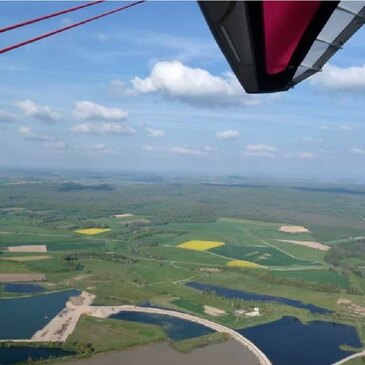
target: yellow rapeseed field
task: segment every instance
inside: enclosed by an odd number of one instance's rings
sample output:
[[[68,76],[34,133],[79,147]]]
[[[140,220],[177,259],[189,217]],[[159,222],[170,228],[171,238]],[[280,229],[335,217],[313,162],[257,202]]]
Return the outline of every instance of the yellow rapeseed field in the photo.
[[[264,266],[248,261],[242,260],[232,260],[227,263],[227,266],[235,267],[250,268],[264,268]]]
[[[111,230],[108,228],[88,228],[86,229],[81,229],[75,230],[76,233],[88,235],[94,235],[106,232]]]
[[[194,240],[190,240],[192,241],[187,241],[177,246],[177,247],[191,250],[204,251],[217,247],[224,245],[224,243],[223,242],[215,241],[210,241]]]

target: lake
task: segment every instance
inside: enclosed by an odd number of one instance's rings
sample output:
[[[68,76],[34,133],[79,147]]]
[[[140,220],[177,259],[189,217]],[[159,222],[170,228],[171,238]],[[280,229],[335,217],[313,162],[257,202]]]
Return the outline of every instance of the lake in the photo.
[[[42,292],[46,290],[45,288],[41,286],[36,284],[18,283],[5,283],[4,286],[4,291],[8,293],[22,293],[26,294],[33,293],[38,293]]]
[[[6,298],[0,299],[0,339],[29,339],[38,330],[42,328],[63,309],[70,296],[76,296],[80,295],[80,291],[73,289],[50,293],[17,298]]]
[[[187,339],[204,335],[215,332],[209,328],[199,324],[178,318],[173,317],[165,315],[145,313],[133,312],[121,312],[110,316],[109,318],[118,319],[128,321],[144,323],[162,326],[167,334],[169,338],[175,341]]]
[[[283,297],[267,295],[259,294],[242,290],[237,290],[209,284],[205,284],[196,282],[190,282],[186,284],[189,287],[202,291],[214,291],[218,295],[223,296],[227,298],[239,298],[245,300],[259,301],[274,302],[283,304],[302,309],[306,309],[315,314],[327,314],[332,312],[324,308],[320,307],[310,304],[304,303],[298,300],[291,299]]]
[[[0,348],[0,365],[6,365],[15,364],[21,362],[26,362],[30,357],[34,360],[47,359],[51,357],[61,357],[70,356],[75,354],[75,352],[66,351],[62,349],[58,348],[54,348],[40,347],[37,348],[33,347],[12,347],[8,348]]]
[[[340,345],[346,345],[357,348],[363,347],[355,328],[351,326],[331,322],[321,321],[312,321],[307,323],[303,323],[295,317],[285,316],[279,320],[265,324],[243,329],[237,331],[250,340],[267,355],[274,365],[329,365],[352,354],[351,352],[345,351],[340,349]],[[199,336],[212,332],[212,330],[200,325],[176,318],[156,314],[132,312],[121,312],[110,317],[130,321],[153,324],[162,326],[168,335],[173,340],[180,340]],[[165,362],[162,356],[160,363],[165,365],[173,362]]]
[[[307,323],[303,323],[295,317],[286,316],[276,321],[265,324],[239,330],[237,331],[250,340],[265,353],[274,365],[330,365],[352,354],[352,352],[343,351],[338,347],[345,344],[352,347],[358,348],[362,347],[359,337],[355,328],[351,326],[336,323],[321,321],[312,321]]]

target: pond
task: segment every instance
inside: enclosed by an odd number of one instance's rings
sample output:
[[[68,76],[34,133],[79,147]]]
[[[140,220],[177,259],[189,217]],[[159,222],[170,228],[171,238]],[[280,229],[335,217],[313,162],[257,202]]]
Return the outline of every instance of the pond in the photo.
[[[20,283],[8,283],[4,284],[4,291],[7,293],[22,293],[26,294],[31,293],[38,293],[42,292],[46,290],[45,288],[41,286],[36,284]]]
[[[53,357],[54,358],[70,356],[75,354],[75,352],[66,351],[62,349],[58,348],[36,347],[11,347],[9,348],[0,348],[0,364],[3,365],[17,364],[15,363],[25,362],[29,359],[35,360],[46,359]]]
[[[215,332],[209,328],[199,324],[178,318],[173,317],[165,315],[145,313],[133,312],[121,312],[108,317],[111,318],[118,319],[128,321],[144,323],[162,326],[167,334],[169,338],[175,341],[187,339],[197,337]]]
[[[237,331],[250,340],[265,353],[274,365],[330,365],[352,354],[353,353],[339,349],[341,345],[346,345],[357,348],[363,347],[355,328],[351,326],[337,323],[322,321],[312,321],[307,323],[303,323],[295,317],[285,316],[279,320],[265,324],[239,330]]]
[[[301,301],[278,296],[265,295],[241,290],[232,289],[214,285],[195,282],[190,282],[186,284],[189,287],[202,291],[214,291],[218,295],[223,296],[227,298],[239,298],[245,300],[259,301],[274,302],[283,304],[302,309],[306,309],[315,314],[327,314],[332,312],[327,309],[310,304],[301,302]]]
[[[63,309],[70,296],[78,296],[80,291],[73,289],[62,291],[17,298],[6,298],[0,299],[0,339],[29,339],[38,330],[42,328]]]

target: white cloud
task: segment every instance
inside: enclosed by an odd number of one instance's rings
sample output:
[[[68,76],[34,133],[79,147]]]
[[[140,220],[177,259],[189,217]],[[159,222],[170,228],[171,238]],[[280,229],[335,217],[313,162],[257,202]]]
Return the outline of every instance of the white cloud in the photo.
[[[216,76],[203,69],[190,67],[185,65],[178,61],[165,61],[163,62],[157,62],[153,67],[149,76],[145,78],[135,77],[131,80],[134,91],[143,94],[147,94],[159,92],[172,99],[195,105],[204,105],[208,106],[223,105],[245,106],[259,103],[257,96],[247,95],[231,71],[220,76]]]
[[[314,159],[319,157],[320,156],[316,153],[309,151],[304,151],[300,152],[291,152],[285,153],[284,152],[283,157],[288,158],[310,159]],[[322,149],[317,150],[318,153],[324,153],[329,154],[332,152]]]
[[[142,149],[149,152],[162,152],[165,154],[167,153],[175,155],[194,156],[206,156],[213,152],[217,150],[216,148],[209,146],[181,146],[163,147],[148,145],[143,145]]]
[[[327,64],[323,69],[322,73],[319,73],[310,79],[311,84],[330,91],[339,92],[365,92],[365,65],[361,66],[355,66],[344,68],[339,67],[329,64]]]
[[[350,147],[349,152],[356,154],[358,154],[365,155],[365,149],[357,148],[351,148]]]
[[[26,137],[34,137],[35,135],[31,130],[30,128],[25,126],[21,126],[19,129],[19,133]]]
[[[67,145],[66,141],[62,140],[59,139],[53,136],[41,135],[34,133],[31,129],[31,128],[25,126],[21,126],[18,131],[26,140],[34,141],[38,141],[42,142],[43,147],[51,151],[52,152],[62,152],[66,150],[67,149]]]
[[[90,101],[79,101],[75,103],[74,115],[77,119],[84,120],[99,120],[113,122],[120,122],[126,120],[128,117],[128,113],[118,108],[108,108],[102,105],[97,104]]]
[[[57,139],[56,137],[45,135],[40,135],[33,132],[30,127],[25,126],[21,126],[18,131],[24,138],[28,140],[39,141],[56,141]]]
[[[108,149],[105,145],[101,143],[98,143],[90,146],[91,151],[95,154],[114,154],[115,152],[114,150],[110,149]]]
[[[143,145],[142,148],[143,150],[148,151],[158,151],[162,149],[159,148],[154,146],[148,145]]]
[[[312,143],[316,141],[317,140],[311,137],[302,137],[302,141],[308,143]]]
[[[116,80],[112,80],[109,84],[109,88],[111,92],[117,95],[122,96],[130,96],[137,95],[137,93],[132,89],[127,86],[125,82],[119,79],[114,79]]]
[[[58,140],[48,141],[44,142],[43,145],[46,148],[52,151],[53,152],[62,152],[66,150],[67,148],[67,144],[65,141],[56,139]]]
[[[93,34],[93,38],[101,42],[105,42],[109,40],[110,40],[109,34],[108,36],[107,34],[100,32]]]
[[[106,134],[116,134],[131,135],[136,133],[136,130],[130,127],[123,123],[113,123],[104,122],[100,123],[84,123],[78,124],[72,127],[71,131],[76,133],[87,134],[101,135]]]
[[[209,147],[200,147],[180,146],[175,146],[177,147],[173,147],[170,149],[171,153],[180,155],[197,156],[202,156],[207,155],[209,151]]]
[[[54,111],[48,106],[44,106],[35,104],[35,103],[30,100],[26,100],[22,101],[18,101],[14,104],[21,109],[26,117],[30,117],[44,122],[51,123],[55,122],[60,119],[61,115],[58,113]]]
[[[315,153],[307,151],[302,151],[304,152],[299,152],[297,155],[298,158],[305,159],[311,159],[319,157],[315,154]]]
[[[260,144],[250,144],[245,147],[244,156],[249,157],[274,157],[277,152],[278,152],[278,148],[275,147],[270,145]]]
[[[341,131],[347,133],[351,132],[352,131],[352,127],[348,125],[330,125],[332,126],[327,125],[323,125],[318,128],[322,131]]]
[[[216,134],[216,137],[221,140],[230,140],[235,139],[239,137],[239,133],[238,131],[230,130],[223,130],[225,131],[221,131]]]
[[[165,132],[161,130],[151,128],[147,127],[146,126],[145,130],[148,136],[154,138],[158,138],[163,137],[165,136]]]
[[[16,122],[17,119],[15,115],[11,113],[1,110],[0,111],[0,123],[11,123]]]

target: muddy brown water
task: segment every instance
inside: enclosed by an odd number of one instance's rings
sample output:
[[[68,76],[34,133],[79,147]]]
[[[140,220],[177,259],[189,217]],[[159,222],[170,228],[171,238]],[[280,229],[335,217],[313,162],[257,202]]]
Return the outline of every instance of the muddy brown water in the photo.
[[[259,365],[259,361],[256,358],[250,351],[234,340],[230,340],[224,343],[211,345],[196,349],[190,353],[180,353],[172,349],[165,343],[151,345],[132,349],[125,351],[110,353],[93,357],[93,358],[63,362],[62,365],[146,365],[200,365],[204,364],[215,365]]]

